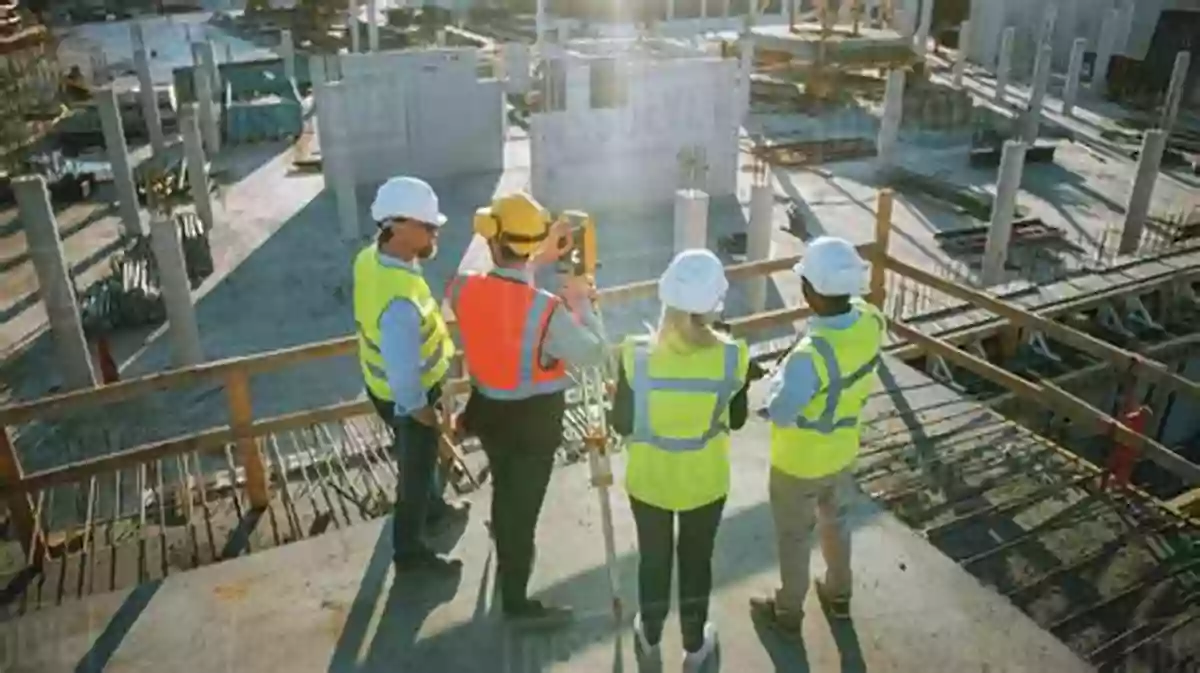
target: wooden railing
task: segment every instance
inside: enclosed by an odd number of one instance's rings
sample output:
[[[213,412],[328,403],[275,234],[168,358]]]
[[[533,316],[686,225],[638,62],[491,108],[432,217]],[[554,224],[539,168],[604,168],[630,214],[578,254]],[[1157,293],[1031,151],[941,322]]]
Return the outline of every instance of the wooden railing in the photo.
[[[268,475],[256,444],[257,437],[374,412],[368,400],[357,400],[260,419],[253,418],[249,381],[252,375],[275,371],[303,362],[355,354],[357,339],[352,336],[223,360],[123,381],[93,389],[76,391],[0,407],[0,498],[7,502],[14,527],[25,545],[34,545],[34,518],[29,495],[40,489],[79,481],[125,467],[191,452],[202,453],[233,444],[245,473],[246,490],[253,508],[268,505]],[[217,382],[226,393],[230,424],[122,450],[32,474],[24,474],[11,440],[10,428],[18,424],[48,420],[73,410],[107,405],[171,389]],[[1188,395],[1198,395],[1198,385],[1172,373],[1162,364],[1114,346],[981,292],[939,277],[887,255],[893,196],[889,189],[879,192],[875,241],[858,247],[861,254],[871,261],[869,299],[878,306],[884,306],[886,273],[891,271],[998,314],[1017,328],[1037,329],[1131,373]],[[1023,397],[1037,401],[1074,420],[1114,434],[1119,439],[1143,450],[1145,456],[1192,484],[1200,483],[1200,468],[1156,442],[1137,433],[1092,406],[1049,383],[1027,381],[942,340],[924,334],[894,319],[889,327],[897,335]],[[733,333],[742,336],[801,320],[812,312],[806,305],[758,313],[731,321]],[[731,265],[725,271],[731,281],[750,279],[792,268],[799,256]],[[598,299],[602,305],[652,296],[658,284],[655,279],[600,290]],[[447,397],[467,392],[467,381],[458,377],[444,387]]]

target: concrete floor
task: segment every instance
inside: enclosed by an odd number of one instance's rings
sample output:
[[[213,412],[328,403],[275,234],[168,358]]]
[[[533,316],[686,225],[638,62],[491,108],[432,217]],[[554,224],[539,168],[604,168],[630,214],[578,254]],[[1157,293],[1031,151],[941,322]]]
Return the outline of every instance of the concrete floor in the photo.
[[[0,624],[7,672],[151,670],[186,661],[188,671],[495,671],[500,673],[635,670],[628,615],[618,631],[612,621],[596,497],[589,489],[585,464],[562,467],[553,480],[539,531],[540,553],[532,589],[537,595],[572,604],[581,612],[577,625],[554,635],[522,636],[505,630],[493,596],[494,560],[483,524],[489,495],[486,489],[476,494],[470,524],[438,541],[466,561],[459,581],[396,580],[390,570],[390,528],[386,519],[192,571],[132,590],[103,594]],[[712,615],[721,632],[720,666],[727,671],[851,671],[894,672],[957,671],[1081,673],[1092,669],[1008,602],[980,584],[917,534],[857,493],[848,509],[853,530],[856,598],[850,624],[830,625],[810,592],[803,650],[785,645],[768,632],[759,632],[748,617],[746,599],[774,586],[777,576],[770,509],[766,497],[768,426],[752,418],[733,445],[733,487],[718,540]],[[628,614],[636,610],[636,556],[632,518],[619,488],[613,496],[621,592]],[[905,381],[889,394],[912,408],[923,408],[947,394],[943,388],[911,384],[921,377],[897,364],[892,371]],[[664,634],[667,671],[678,666],[680,644],[674,611]],[[872,425],[875,433],[886,432],[895,419]]]

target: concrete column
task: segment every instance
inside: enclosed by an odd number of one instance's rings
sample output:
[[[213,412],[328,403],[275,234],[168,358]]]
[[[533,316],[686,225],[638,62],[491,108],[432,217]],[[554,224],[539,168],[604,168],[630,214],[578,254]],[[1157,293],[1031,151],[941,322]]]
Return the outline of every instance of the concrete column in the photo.
[[[380,44],[378,8],[378,0],[367,0],[368,42],[369,50],[373,53],[380,51]]]
[[[751,193],[750,218],[746,247],[746,262],[766,260],[770,257],[771,242],[773,227],[774,193],[773,185],[768,180],[767,184],[752,186]],[[751,311],[756,313],[764,311],[766,307],[767,275],[761,275],[747,281],[747,296]]]
[[[688,189],[681,189],[676,192],[674,211],[674,247],[676,252],[693,248],[707,248],[707,224],[709,200],[708,194],[700,190]]]
[[[1038,136],[1043,105],[1052,67],[1053,47],[1049,44],[1043,44],[1040,49],[1035,62],[1032,89],[1028,107],[1023,122],[1022,138],[1027,145],[1032,145],[1036,140]]]
[[[1183,96],[1190,64],[1191,56],[1190,51],[1179,51],[1176,57],[1160,121],[1159,127],[1169,136],[1176,121]]]
[[[1092,91],[1098,95],[1102,95],[1106,92],[1108,67],[1114,51],[1116,33],[1120,17],[1119,10],[1110,10],[1105,16],[1102,24],[1098,42],[1090,87]]]
[[[181,106],[179,112],[179,124],[184,146],[190,192],[194,202],[197,214],[208,230],[212,230],[215,224],[215,220],[210,191],[205,157],[198,122],[197,105],[188,103]]]
[[[1057,23],[1058,13],[1058,7],[1057,0],[1051,0],[1044,9],[1042,20],[1039,26],[1035,44],[1040,48],[1041,45],[1054,43],[1054,35]]]
[[[750,81],[753,68],[753,59],[755,48],[754,38],[749,35],[744,35],[740,42],[738,88],[739,86],[739,96],[738,100],[740,107],[739,120],[744,120],[749,111],[750,105]]]
[[[208,80],[209,91],[219,99],[223,99],[220,76],[216,61],[214,47],[211,42],[199,42],[192,45],[193,54],[197,64],[196,68],[204,73]]]
[[[350,40],[351,44],[350,49],[350,53],[357,53],[362,52],[359,25],[359,10],[360,12],[359,0],[348,0],[348,28],[350,32]]]
[[[877,164],[880,170],[885,171],[895,164],[894,155],[902,120],[903,108],[903,99],[905,84],[905,75],[904,71],[897,69],[889,72],[885,94],[883,113],[877,138]]]
[[[53,338],[62,381],[65,388],[73,390],[97,386],[97,380],[86,340],[55,217],[49,201],[49,197],[44,177],[37,175],[15,177],[11,182],[19,210],[20,220],[26,234],[26,245],[38,279],[38,293],[44,304]]]
[[[982,269],[982,282],[985,287],[1002,281],[1010,241],[1017,196],[1020,186],[1026,152],[1026,145],[1018,141],[1006,141],[1003,148],[996,195],[991,216]]]
[[[928,42],[932,26],[932,20],[933,0],[921,0],[920,19],[916,34],[916,52],[919,58],[925,58],[928,48]]]
[[[132,235],[144,233],[140,214],[138,198],[120,112],[115,91],[110,87],[104,87],[95,93],[104,138],[118,200],[118,208],[125,232]]]
[[[1073,116],[1075,106],[1077,101],[1080,82],[1080,76],[1087,45],[1087,38],[1077,38],[1073,42],[1062,101],[1062,111],[1064,115]]]
[[[334,190],[342,236],[345,241],[357,241],[361,235],[354,166],[347,153],[345,128],[341,125],[346,103],[341,82],[324,83],[320,98],[324,107],[321,111],[323,128],[328,130],[322,137],[322,152],[325,165],[326,188]]]
[[[293,36],[291,30],[283,29],[280,33],[280,43],[278,52],[283,61],[283,65],[285,77],[291,81],[293,85],[296,83],[295,48]]]
[[[151,247],[157,264],[160,287],[167,313],[167,332],[171,343],[175,367],[184,367],[201,363],[203,358],[198,328],[178,225],[171,217],[155,218],[151,225]]]
[[[905,9],[897,8],[894,13],[893,24],[897,32],[903,37],[907,39],[913,39],[915,33],[914,22],[914,17]],[[794,0],[798,2],[801,0]]]
[[[532,85],[530,67],[530,56],[528,48],[522,43],[508,43],[503,46],[504,69],[506,77],[506,91],[511,94],[523,94],[528,92]]]
[[[544,46],[547,33],[549,29],[547,11],[547,4],[548,0],[536,0],[536,13],[535,17],[536,31],[536,46],[539,50],[539,58],[544,58],[544,56],[540,51]]]
[[[1150,209],[1153,194],[1163,154],[1166,147],[1167,134],[1161,128],[1146,131],[1140,153],[1136,177],[1129,196],[1118,253],[1123,254],[1131,254],[1137,251]]]
[[[328,77],[326,67],[325,54],[314,54],[309,57],[309,72],[313,90],[315,92],[318,85],[323,84],[328,81]]]
[[[193,72],[193,80],[195,91],[204,143],[209,155],[215,157],[220,151],[220,137],[218,115],[210,80],[203,68],[195,68]]]
[[[675,0],[667,0],[666,15],[666,21],[673,21],[675,17]]]
[[[958,50],[953,69],[953,86],[956,88],[962,88],[969,51],[971,43],[971,21],[964,21],[960,26]]]
[[[166,147],[166,143],[161,121],[156,92],[154,88],[142,27],[139,22],[133,22],[131,26],[131,37],[134,45],[133,56],[139,84],[139,96],[141,100],[144,120],[146,124],[151,145],[156,156],[161,156]]]
[[[708,0],[701,0],[701,19],[705,20],[709,17],[708,6]]]
[[[996,73],[996,82],[994,94],[995,101],[999,104],[1007,104],[1007,91],[1010,79],[1013,53],[1016,35],[1016,28],[1011,26],[1004,29],[1002,36]]]

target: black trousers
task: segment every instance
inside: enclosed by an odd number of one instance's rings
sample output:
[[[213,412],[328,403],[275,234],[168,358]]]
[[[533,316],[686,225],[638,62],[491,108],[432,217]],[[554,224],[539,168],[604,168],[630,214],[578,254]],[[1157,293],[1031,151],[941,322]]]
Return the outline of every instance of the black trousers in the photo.
[[[397,481],[392,527],[394,557],[414,554],[426,549],[422,537],[425,522],[431,512],[445,505],[438,475],[438,430],[409,417],[396,417],[393,402],[382,400],[368,393],[377,413],[393,430],[392,456],[397,462],[399,475]],[[440,392],[436,389],[428,393],[431,399],[438,399]]]
[[[678,512],[661,509],[631,497],[631,504],[637,530],[639,553],[639,592],[640,612],[646,637],[652,643],[659,642],[669,608],[673,554],[678,554],[680,619],[684,648],[690,652],[699,651],[704,639],[703,629],[708,617],[709,601],[712,585],[711,563],[717,529],[722,516],[725,498],[690,511]],[[676,517],[680,522],[677,542],[674,529]]]
[[[466,410],[468,430],[478,436],[490,464],[492,482],[491,523],[497,558],[497,575],[503,611],[518,610],[527,600],[527,591],[535,556],[536,527],[554,464],[555,455],[562,442],[563,399],[560,394],[543,396],[516,401],[490,400],[474,390]]]

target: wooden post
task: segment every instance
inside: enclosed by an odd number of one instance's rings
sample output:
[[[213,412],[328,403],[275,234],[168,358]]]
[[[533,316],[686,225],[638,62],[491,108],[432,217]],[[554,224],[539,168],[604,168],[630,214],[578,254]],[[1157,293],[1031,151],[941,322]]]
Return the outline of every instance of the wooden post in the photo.
[[[28,493],[19,491],[9,496],[6,503],[9,510],[10,522],[19,538],[23,551],[30,557],[33,548],[37,546],[33,539],[34,529],[34,519]],[[19,485],[23,476],[20,462],[10,438],[8,427],[4,426],[0,428],[0,487],[5,489]]]
[[[247,491],[253,508],[265,508],[269,502],[265,471],[261,456],[255,438],[250,434],[253,417],[252,403],[247,372],[240,369],[232,369],[226,377],[226,391],[228,399],[230,415],[230,426],[233,430],[239,458],[245,471]]]
[[[893,210],[893,191],[889,188],[880,190],[878,194],[874,247],[872,258],[869,301],[878,308],[883,309],[886,296],[885,284],[892,214]]]

